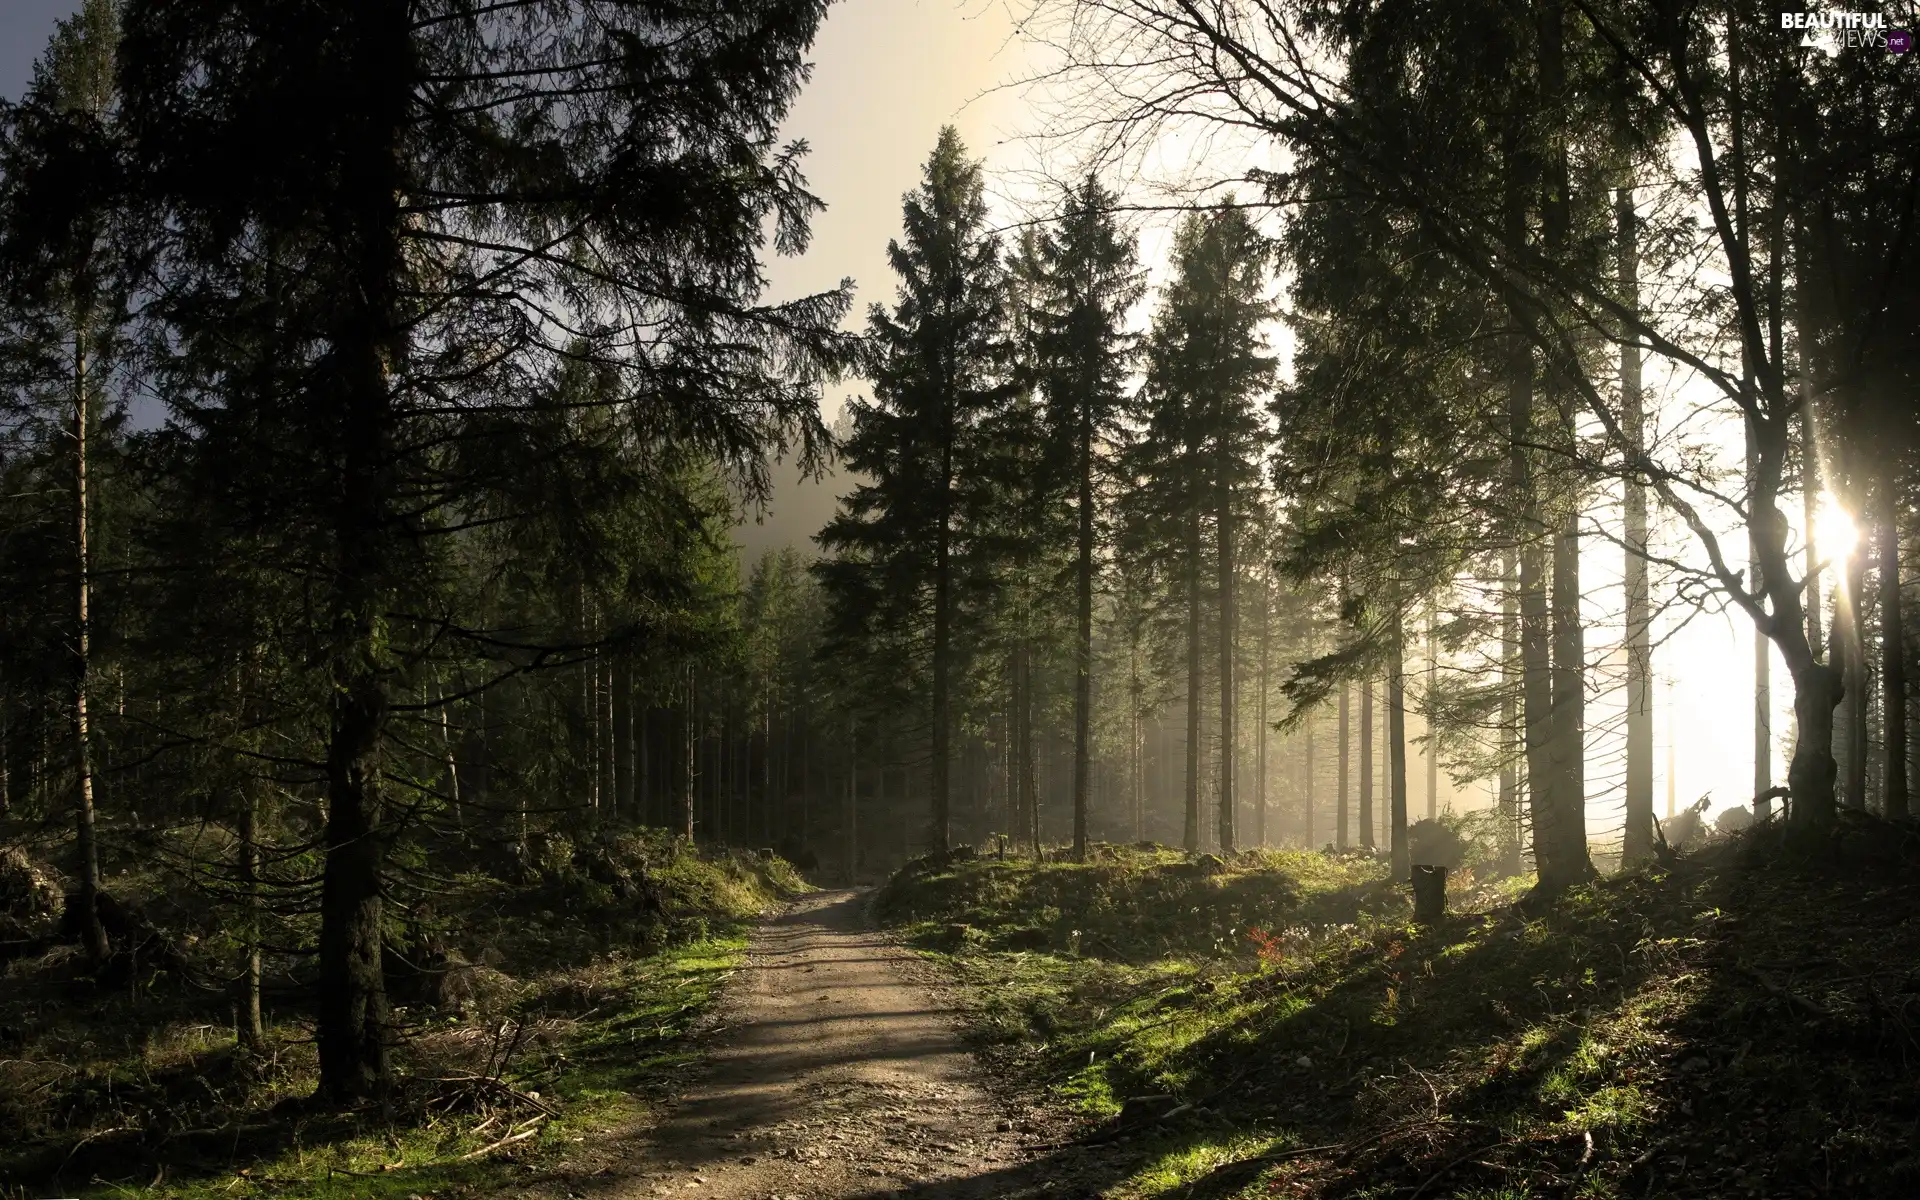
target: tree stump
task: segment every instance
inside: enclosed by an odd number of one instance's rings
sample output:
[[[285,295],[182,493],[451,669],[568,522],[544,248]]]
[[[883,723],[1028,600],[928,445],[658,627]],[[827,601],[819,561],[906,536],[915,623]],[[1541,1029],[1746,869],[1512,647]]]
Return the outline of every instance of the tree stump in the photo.
[[[1414,902],[1414,919],[1416,923],[1432,925],[1437,923],[1444,917],[1446,909],[1446,867],[1434,865],[1413,865],[1411,879]]]

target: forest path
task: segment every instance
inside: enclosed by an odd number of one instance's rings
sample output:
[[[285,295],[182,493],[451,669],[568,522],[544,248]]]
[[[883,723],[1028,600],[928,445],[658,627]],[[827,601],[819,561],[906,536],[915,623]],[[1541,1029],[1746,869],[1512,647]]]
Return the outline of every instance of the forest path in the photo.
[[[924,969],[910,954],[866,925],[864,892],[837,891],[808,894],[754,930],[747,961],[721,1005],[720,1024],[700,1075],[653,1129],[594,1148],[602,1169],[570,1181],[569,1195],[627,1200],[670,1195],[747,1200],[851,1200],[895,1195],[940,1200],[1027,1196],[1095,1196],[1115,1178],[1111,1153],[1048,1144],[1049,1122],[1008,1111],[983,1087],[980,1067],[962,1043],[956,1014],[915,978]]]

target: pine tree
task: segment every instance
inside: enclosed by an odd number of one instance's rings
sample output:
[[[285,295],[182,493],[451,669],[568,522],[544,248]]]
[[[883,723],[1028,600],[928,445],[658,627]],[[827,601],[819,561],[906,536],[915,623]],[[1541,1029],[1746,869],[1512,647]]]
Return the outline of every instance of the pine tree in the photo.
[[[124,304],[118,277],[116,237],[126,182],[118,151],[118,98],[114,75],[119,36],[118,17],[113,0],[88,0],[77,14],[61,21],[33,77],[25,103],[5,115],[4,147],[0,147],[0,245],[4,245],[5,315],[5,375],[29,396],[58,397],[68,448],[70,604],[68,621],[68,715],[73,762],[72,816],[80,874],[74,919],[90,963],[98,970],[111,950],[100,913],[101,888],[96,825],[93,715],[88,711],[96,673],[93,561],[97,550],[95,444],[114,358],[123,340]]]
[[[944,856],[950,841],[955,690],[961,677],[963,603],[979,574],[972,569],[980,494],[972,469],[982,456],[981,422],[1009,396],[1002,265],[998,240],[987,232],[983,173],[951,126],[942,129],[919,186],[903,202],[904,237],[889,244],[889,259],[900,281],[893,311],[875,305],[868,315],[874,400],[853,406],[854,429],[845,449],[846,466],[869,480],[843,499],[841,512],[820,535],[821,544],[837,557],[822,570],[841,629],[884,629],[926,664],[931,788],[930,850]]]
[[[1142,290],[1132,238],[1120,229],[1112,214],[1115,199],[1091,176],[1069,193],[1055,223],[1039,241],[1035,295],[1030,311],[1034,366],[1047,402],[1054,459],[1062,464],[1074,514],[1074,771],[1072,785],[1074,856],[1085,859],[1091,759],[1094,600],[1105,466],[1120,434],[1133,340],[1124,325]]]
[[[1173,258],[1174,278],[1164,292],[1147,341],[1147,372],[1139,403],[1135,474],[1152,490],[1146,520],[1157,526],[1171,558],[1177,562],[1186,616],[1187,700],[1186,847],[1198,849],[1203,571],[1208,560],[1203,533],[1211,520],[1222,748],[1216,830],[1223,850],[1234,847],[1234,593],[1237,589],[1237,517],[1258,477],[1258,455],[1263,431],[1257,405],[1274,372],[1261,329],[1273,310],[1266,296],[1271,246],[1238,208],[1227,208],[1190,215],[1176,233]]]

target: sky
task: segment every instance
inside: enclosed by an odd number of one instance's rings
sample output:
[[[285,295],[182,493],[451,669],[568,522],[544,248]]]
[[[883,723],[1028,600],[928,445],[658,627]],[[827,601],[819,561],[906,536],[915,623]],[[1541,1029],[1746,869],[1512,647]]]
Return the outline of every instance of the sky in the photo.
[[[31,76],[32,65],[46,47],[57,21],[73,12],[77,6],[77,0],[0,0],[0,97],[10,100],[19,100]]]

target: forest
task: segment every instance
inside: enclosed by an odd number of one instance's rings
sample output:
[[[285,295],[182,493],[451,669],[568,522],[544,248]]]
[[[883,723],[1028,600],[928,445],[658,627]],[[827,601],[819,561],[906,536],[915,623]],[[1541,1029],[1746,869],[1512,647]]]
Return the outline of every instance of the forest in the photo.
[[[869,0],[83,0],[0,107],[0,1196],[919,1196],[1906,1196],[1920,1187],[1908,1058],[1920,1048],[1916,785],[1920,699],[1920,102],[1910,3],[1864,13],[1676,0],[926,0],[1007,28],[995,85],[1022,113],[1017,139],[929,124],[890,224],[861,231],[888,271],[819,291],[786,286],[830,206],[791,117],[847,60],[826,39],[885,24]],[[799,482],[832,490],[825,524],[775,545],[742,536]]]

